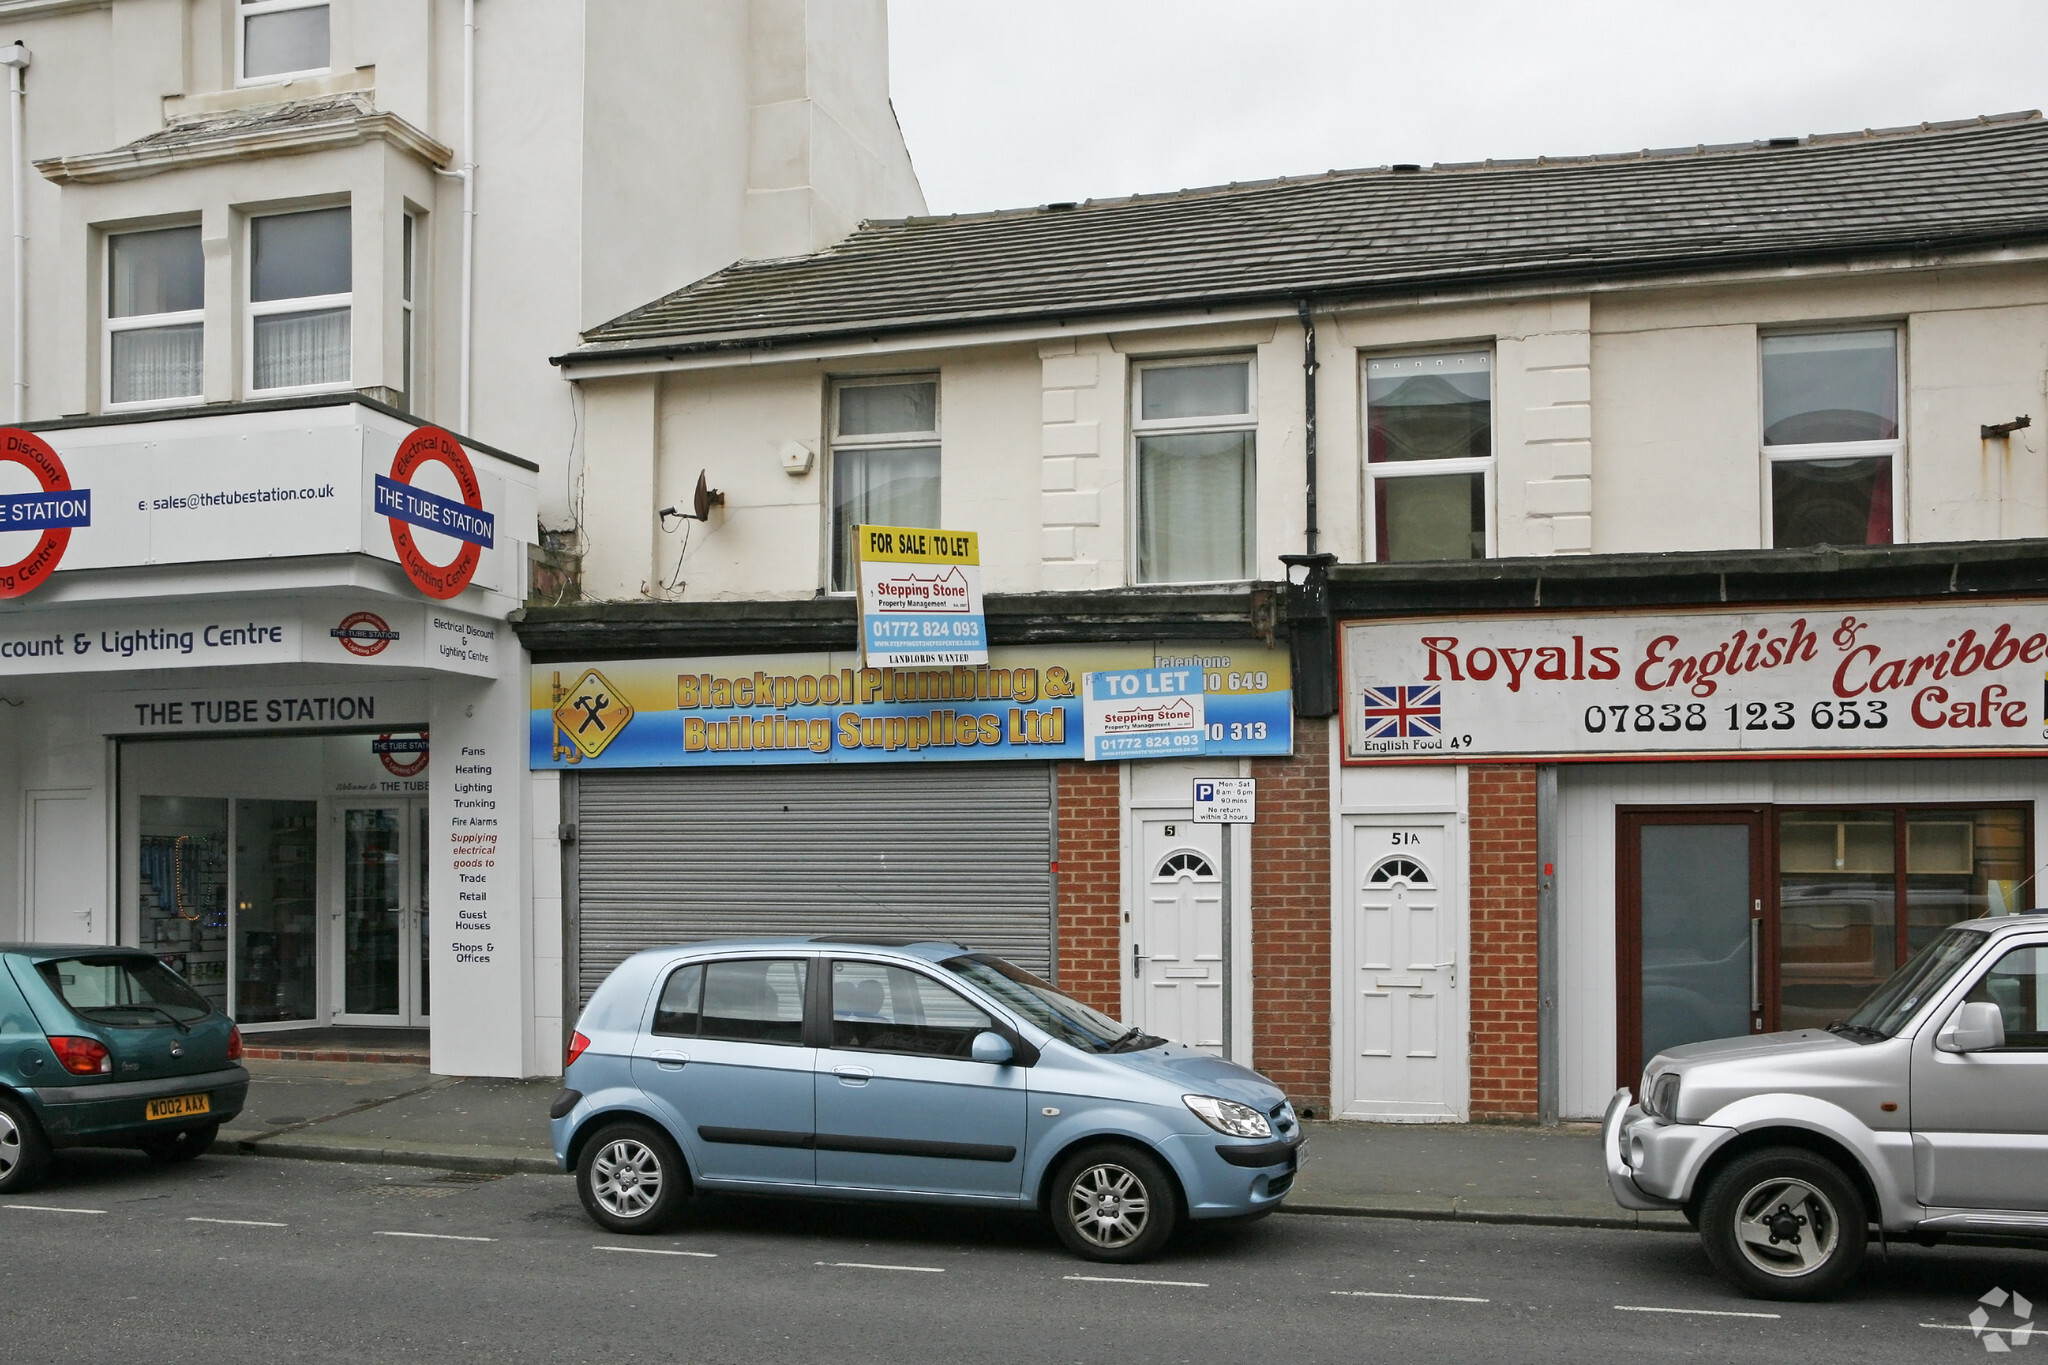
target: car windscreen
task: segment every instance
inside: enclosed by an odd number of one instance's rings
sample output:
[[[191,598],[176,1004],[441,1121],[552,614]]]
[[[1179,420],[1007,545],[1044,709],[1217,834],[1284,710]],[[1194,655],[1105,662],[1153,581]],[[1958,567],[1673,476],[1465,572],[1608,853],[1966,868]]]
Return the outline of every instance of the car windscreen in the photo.
[[[1854,1013],[1834,1027],[1839,1031],[1875,1038],[1892,1038],[1902,1028],[1921,1004],[1982,947],[1986,936],[1980,931],[1954,927],[1927,944],[1872,994]]]
[[[169,1024],[184,1026],[211,1014],[211,1005],[160,962],[143,956],[108,954],[48,960],[36,965],[36,972],[73,1012],[96,1022],[122,1027],[159,1027]]]
[[[1115,1020],[1079,1002],[1028,971],[991,954],[972,954],[945,960],[941,965],[974,985],[1059,1041],[1089,1052],[1105,1052],[1132,1032]]]

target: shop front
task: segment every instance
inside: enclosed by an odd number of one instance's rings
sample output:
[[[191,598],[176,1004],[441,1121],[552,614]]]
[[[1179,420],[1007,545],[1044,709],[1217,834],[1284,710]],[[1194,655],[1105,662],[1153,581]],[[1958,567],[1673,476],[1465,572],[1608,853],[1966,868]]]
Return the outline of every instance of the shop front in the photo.
[[[1380,1081],[1448,1050],[1414,1023],[1423,997],[1453,995],[1452,971],[1427,964],[1468,960],[1486,998],[1450,1018],[1471,1054],[1451,1083],[1493,1090],[1501,1108],[1534,1111],[1540,1098],[1563,1118],[1596,1116],[1617,1084],[1633,1086],[1647,1057],[1683,1042],[1826,1025],[1845,1016],[1912,952],[1957,919],[2022,912],[2039,903],[2037,855],[2047,794],[2048,609],[2036,598],[1889,601],[1421,616],[1344,624],[1340,821],[1354,853],[1341,863],[1335,927],[1338,989],[1335,1068],[1346,1111],[1372,1117],[1410,1096]],[[1384,844],[1420,800],[1465,847],[1437,853],[1426,830],[1418,853]]]
[[[90,519],[73,526],[54,575],[0,603],[0,743],[8,816],[0,922],[31,941],[135,944],[155,952],[252,1034],[348,1027],[413,1031],[443,1073],[523,1075],[537,1071],[531,900],[524,870],[524,767],[517,760],[526,661],[506,622],[521,583],[533,494],[530,468],[363,403],[345,402],[103,425],[66,424],[40,433],[75,489],[90,492]],[[0,559],[13,560],[25,533],[0,534]]]
[[[583,1001],[626,954],[655,944],[751,933],[954,938],[1055,979],[1102,1007],[1212,1050],[1248,1055],[1251,918],[1246,882],[1248,830],[1192,819],[1195,781],[1241,775],[1252,758],[1293,752],[1288,656],[1261,644],[1143,644],[993,647],[986,665],[953,667],[864,667],[858,651],[539,662],[533,665],[529,741],[533,769],[561,774],[567,998]],[[1121,762],[1091,760],[1090,675],[1165,667],[1184,670],[1203,716],[1171,758]],[[1107,883],[1110,913],[1075,914],[1075,888]],[[1120,874],[1119,846],[1136,859]]]

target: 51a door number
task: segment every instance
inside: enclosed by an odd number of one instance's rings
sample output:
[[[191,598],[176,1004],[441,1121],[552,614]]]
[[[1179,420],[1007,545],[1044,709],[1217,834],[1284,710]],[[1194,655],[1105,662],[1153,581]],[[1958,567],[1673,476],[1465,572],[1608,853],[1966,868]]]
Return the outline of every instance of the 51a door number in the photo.
[[[1406,831],[1392,831],[1390,838],[1391,844],[1395,846],[1415,846],[1422,844],[1422,837],[1419,833]]]

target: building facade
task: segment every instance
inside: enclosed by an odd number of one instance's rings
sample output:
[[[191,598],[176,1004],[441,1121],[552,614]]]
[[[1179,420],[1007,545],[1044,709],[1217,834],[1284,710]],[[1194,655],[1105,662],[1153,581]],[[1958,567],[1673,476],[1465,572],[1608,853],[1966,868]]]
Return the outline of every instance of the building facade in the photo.
[[[586,992],[637,938],[763,927],[943,932],[1012,953],[1125,1020],[1251,1062],[1318,1116],[1421,1120],[1592,1116],[1658,1046],[1834,1019],[1942,923],[2031,905],[2042,764],[2048,475],[2037,424],[2048,345],[2048,124],[2017,118],[1569,161],[1385,169],[1009,213],[875,223],[808,257],[732,266],[595,329],[559,360],[586,413],[583,603],[528,608],[517,627],[534,660],[530,764],[561,814],[566,990]],[[976,532],[988,598],[988,669],[862,669],[849,545],[865,523]],[[1095,764],[1072,739],[1074,674],[1141,664],[1199,669],[1211,724],[1200,756]],[[1252,824],[1196,823],[1196,786],[1224,776],[1257,780]],[[598,695],[628,701],[601,747],[575,743]],[[687,519],[699,481],[724,499]]]
[[[0,479],[0,937],[151,945],[253,1032],[335,1024],[426,1029],[441,1072],[529,1076],[559,1066],[561,951],[552,871],[537,878],[526,751],[528,663],[506,621],[536,583],[556,592],[575,561],[581,410],[546,358],[631,305],[740,258],[795,255],[829,243],[867,215],[919,213],[923,204],[888,102],[884,3],[748,0],[688,5],[500,0],[19,0],[2,4],[21,140],[13,192],[21,265],[7,294],[14,405]]]

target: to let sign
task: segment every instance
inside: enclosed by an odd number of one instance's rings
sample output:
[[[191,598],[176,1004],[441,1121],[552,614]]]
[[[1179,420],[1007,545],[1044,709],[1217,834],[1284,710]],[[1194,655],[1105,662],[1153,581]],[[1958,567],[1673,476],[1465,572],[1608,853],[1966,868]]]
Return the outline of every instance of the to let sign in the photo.
[[[1980,602],[1936,606],[1821,606],[1573,616],[1504,616],[1346,624],[1343,630],[1344,751],[1346,763],[1925,752],[2036,753],[2048,751],[2048,602]]]
[[[855,528],[857,565],[862,606],[863,663],[869,667],[897,667],[922,665],[973,666],[989,662],[977,536],[968,532],[863,525]]]
[[[1206,735],[1204,677],[1200,670],[1185,668],[1154,668],[1084,673],[1082,686],[1087,757],[1094,761],[1198,755],[1203,752]]]

